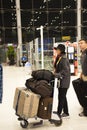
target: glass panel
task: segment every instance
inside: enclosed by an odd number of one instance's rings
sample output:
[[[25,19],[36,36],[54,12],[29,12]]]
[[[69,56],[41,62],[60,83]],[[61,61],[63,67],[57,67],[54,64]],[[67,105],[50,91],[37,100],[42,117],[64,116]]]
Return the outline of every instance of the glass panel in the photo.
[[[22,28],[22,37],[23,43],[25,43],[33,40],[34,38],[34,33],[33,28],[28,29]]]
[[[76,12],[74,11],[67,11],[63,12],[63,19],[62,24],[63,22],[63,26],[76,26],[77,21]]]
[[[41,25],[44,26],[47,24],[47,13],[45,12],[34,12],[34,26],[36,27],[40,27]]]
[[[16,12],[14,11],[5,11],[4,14],[4,26],[7,27],[16,27],[17,26],[16,17]]]
[[[17,30],[15,29],[5,29],[5,43],[17,43]]]
[[[0,11],[0,27],[2,27],[2,15]]]
[[[87,27],[82,27],[82,38],[86,38],[87,40]]]
[[[2,42],[2,29],[0,29],[0,45]]]
[[[32,13],[27,11],[21,11],[21,17],[22,23],[22,27],[29,27],[33,25],[32,17]]]
[[[48,0],[48,8],[51,9],[51,8],[56,9],[57,8],[61,8],[61,0]]]
[[[1,0],[0,1],[0,10],[2,8],[1,5]]]
[[[49,23],[48,21],[49,25],[50,26],[55,26],[56,27],[61,26],[61,12],[49,12],[48,19]]]
[[[71,40],[75,41],[76,40],[77,32],[76,34],[77,31],[75,27],[70,28],[66,27],[67,28],[63,28],[62,32],[62,36],[70,36],[71,38]]]
[[[82,24],[83,26],[87,26],[87,10],[84,9],[82,12]]]
[[[61,28],[59,27],[50,27],[49,30],[49,37],[58,37],[56,38],[61,37]]]
[[[76,4],[77,6],[77,1],[75,0],[63,0],[62,7],[65,9],[76,9],[77,8]]]
[[[4,9],[15,9],[16,5],[15,7],[15,0],[2,0],[2,4]]]
[[[20,0],[20,8],[23,9],[32,9],[32,0]]]
[[[35,9],[39,9],[43,10],[46,9],[47,5],[46,0],[33,0],[33,8]]]
[[[85,9],[87,9],[87,0],[82,0],[82,7]]]

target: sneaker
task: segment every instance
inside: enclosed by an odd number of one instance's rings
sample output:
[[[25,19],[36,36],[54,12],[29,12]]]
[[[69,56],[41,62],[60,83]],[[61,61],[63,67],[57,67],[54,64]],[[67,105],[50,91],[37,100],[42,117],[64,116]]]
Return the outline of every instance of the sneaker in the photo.
[[[64,118],[69,119],[70,118],[69,114],[67,114],[63,113],[61,116],[61,118]]]
[[[84,113],[85,112],[82,112],[78,115],[81,117],[85,116]]]

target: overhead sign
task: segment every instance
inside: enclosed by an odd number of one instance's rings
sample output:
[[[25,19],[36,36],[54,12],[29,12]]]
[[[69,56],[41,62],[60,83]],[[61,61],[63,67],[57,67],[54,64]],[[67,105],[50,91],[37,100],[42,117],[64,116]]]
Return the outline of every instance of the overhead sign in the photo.
[[[69,36],[62,36],[62,40],[65,41],[70,40],[72,38]]]

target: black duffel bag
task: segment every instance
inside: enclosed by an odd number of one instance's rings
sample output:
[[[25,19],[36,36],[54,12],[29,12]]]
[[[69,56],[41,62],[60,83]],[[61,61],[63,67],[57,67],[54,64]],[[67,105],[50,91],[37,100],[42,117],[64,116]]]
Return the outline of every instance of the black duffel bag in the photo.
[[[31,79],[27,79],[25,83],[25,85],[28,89],[32,88],[36,88],[35,87],[37,80],[33,79],[35,78],[29,78]]]
[[[43,69],[41,70],[37,70],[32,72],[32,75],[34,79],[39,80],[45,80],[49,82],[53,80],[54,79],[54,75],[51,71]]]
[[[40,80],[38,81],[32,78],[25,81],[27,82],[25,83],[26,87],[32,91],[33,92],[37,94],[40,94],[42,98],[43,97],[51,97],[53,92],[53,89],[51,85],[49,84],[48,83],[46,80]]]

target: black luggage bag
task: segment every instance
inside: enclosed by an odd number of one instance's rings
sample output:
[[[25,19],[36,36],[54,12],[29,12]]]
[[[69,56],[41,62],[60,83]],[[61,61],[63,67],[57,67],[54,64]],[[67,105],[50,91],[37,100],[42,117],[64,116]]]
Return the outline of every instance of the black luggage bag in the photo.
[[[39,107],[37,116],[40,118],[45,119],[51,119],[52,107],[53,98],[49,97],[47,98],[41,98],[39,103]]]
[[[48,97],[52,96],[53,91],[53,87],[45,80],[39,80],[39,81],[32,78],[25,81],[27,82],[25,83],[26,87],[32,91],[37,94],[40,94],[42,98],[43,97]]]
[[[79,102],[82,107],[86,107],[87,105],[87,82],[83,82],[80,78],[77,79],[72,81],[73,86],[77,97]]]
[[[49,82],[53,80],[54,80],[54,75],[51,71],[43,69],[39,70],[37,70],[32,72],[32,75],[34,79],[39,80],[45,80]]]

